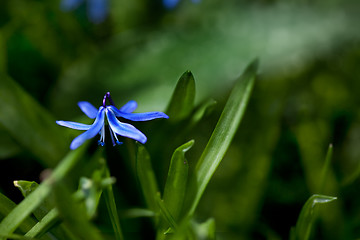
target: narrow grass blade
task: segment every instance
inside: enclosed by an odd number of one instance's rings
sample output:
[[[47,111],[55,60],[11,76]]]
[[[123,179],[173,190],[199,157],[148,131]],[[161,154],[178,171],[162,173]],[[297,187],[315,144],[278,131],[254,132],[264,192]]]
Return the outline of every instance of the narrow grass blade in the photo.
[[[59,224],[60,220],[58,212],[54,207],[54,202],[46,197],[40,205],[36,208],[32,212],[38,221],[24,236],[30,237],[34,237],[33,238],[41,236],[49,230],[53,236],[59,239],[67,239],[72,240],[71,236],[66,229],[63,224]],[[14,181],[14,185],[20,190],[22,194],[25,198],[27,197],[38,188],[39,184],[33,181],[28,181],[20,180],[18,181]]]
[[[228,100],[217,124],[208,143],[197,164],[194,172],[189,182],[189,187],[186,198],[186,215],[193,215],[199,201],[206,187],[226,152],[238,127],[243,116],[253,87],[259,61],[255,60],[247,68],[243,74],[238,80]]]
[[[137,144],[137,148],[136,165],[137,174],[142,191],[147,205],[152,211],[157,212],[159,208],[157,202],[156,197],[157,199],[157,193],[159,192],[157,183],[153,169],[152,169],[150,157],[144,146],[140,144]]]
[[[14,186],[16,187],[20,190],[22,194],[25,198],[27,197],[38,188],[39,184],[33,181],[17,180],[18,181],[14,181]],[[36,219],[40,221],[54,206],[48,199],[44,199],[42,203],[32,212],[36,218]]]
[[[35,156],[47,167],[54,167],[66,153],[69,147],[63,130],[55,124],[55,119],[16,83],[11,78],[0,72],[0,102],[4,103],[0,109],[0,122],[15,140]]]
[[[314,222],[317,216],[317,212],[316,209],[320,203],[321,204],[328,203],[338,199],[335,197],[314,194],[307,200],[302,209],[296,224],[295,230],[292,231],[291,239],[294,240],[305,240],[309,239]]]
[[[178,218],[182,208],[185,195],[188,175],[188,170],[189,166],[185,157],[185,153],[193,146],[195,140],[191,140],[176,149],[173,154],[170,164],[168,175],[166,182],[164,191],[163,198],[164,203],[171,214],[176,221]]]
[[[1,192],[0,195],[0,217],[1,219],[7,216],[16,206],[16,204],[9,199],[4,195]],[[24,220],[19,226],[20,233],[21,232],[26,233],[30,229],[37,223],[32,219],[28,217],[24,219]],[[1,235],[0,237],[1,239]]]
[[[124,239],[122,231],[118,214],[114,195],[112,186],[110,183],[105,189],[104,191],[104,195],[106,204],[110,218],[115,235],[115,239],[118,240],[122,240]],[[105,176],[106,178],[110,178],[110,173],[108,168],[106,168],[105,172],[106,170]]]
[[[90,223],[84,206],[77,202],[75,202],[71,195],[69,190],[65,186],[65,185],[60,182],[54,184],[53,190],[56,206],[59,212],[59,214],[64,223],[71,232],[75,236],[80,239],[95,240],[99,240],[103,239],[99,232],[97,228]]]
[[[84,154],[85,146],[83,146],[78,149],[69,153],[60,163],[58,167],[53,171],[49,178],[39,185],[35,191],[27,197],[19,204],[4,218],[0,224],[0,233],[5,235],[12,234],[27,217],[49,196],[52,190],[54,183],[63,179],[76,164],[80,160],[82,155]]]
[[[190,71],[186,71],[180,78],[173,93],[172,97],[166,112],[169,116],[171,121],[175,121],[183,119],[189,115],[193,109],[194,105],[195,93],[195,83],[193,75]]]
[[[322,193],[324,189],[326,182],[327,177],[331,163],[333,152],[333,146],[331,143],[328,148],[328,150],[326,156],[324,165],[322,171],[320,181],[319,193]]]
[[[45,233],[59,221],[59,217],[57,209],[52,209],[49,213],[42,218],[40,222],[39,222],[25,234],[26,237],[30,237],[33,238],[41,236]]]

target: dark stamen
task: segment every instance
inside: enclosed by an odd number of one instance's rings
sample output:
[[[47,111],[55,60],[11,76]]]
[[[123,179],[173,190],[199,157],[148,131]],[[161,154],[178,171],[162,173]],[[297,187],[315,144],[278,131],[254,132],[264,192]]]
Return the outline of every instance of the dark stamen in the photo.
[[[110,104],[114,106],[115,106],[115,105],[111,97],[110,92],[108,92],[104,95],[103,102],[103,106],[105,109],[106,105],[106,100],[109,100]]]
[[[105,109],[106,105],[106,101],[107,95],[106,93],[103,99],[103,106]]]
[[[115,106],[115,105],[110,95],[110,92],[107,92],[106,95],[111,105]]]
[[[115,140],[113,136],[114,133],[113,132],[109,126],[109,128],[110,134],[113,146],[116,146]]]

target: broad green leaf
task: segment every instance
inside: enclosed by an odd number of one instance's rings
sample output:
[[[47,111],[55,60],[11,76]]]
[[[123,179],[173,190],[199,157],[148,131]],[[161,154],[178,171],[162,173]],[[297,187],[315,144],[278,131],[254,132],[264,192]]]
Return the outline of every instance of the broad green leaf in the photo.
[[[0,122],[16,141],[24,147],[41,161],[41,163],[48,167],[54,167],[66,153],[69,147],[63,131],[55,122],[55,119],[14,81],[10,77],[0,72],[0,102],[2,102],[2,106],[0,109]]]
[[[64,223],[73,235],[80,239],[95,240],[99,240],[103,239],[98,229],[90,222],[85,209],[81,203],[75,202],[70,192],[67,188],[62,182],[57,182],[59,183],[54,184],[53,189],[55,202],[60,216]]]
[[[193,109],[194,105],[195,93],[195,83],[193,75],[190,71],[186,71],[180,78],[173,93],[172,97],[166,112],[170,116],[170,120],[174,120],[174,121],[183,119],[189,115]]]
[[[157,202],[157,193],[159,192],[157,183],[155,175],[151,165],[150,157],[144,146],[140,144],[137,144],[137,148],[136,165],[137,174],[142,191],[147,205],[152,211],[156,212],[159,208]]]
[[[175,220],[177,220],[181,211],[183,205],[183,201],[185,196],[189,165],[185,157],[185,153],[193,146],[195,140],[191,140],[176,149],[173,154],[171,160],[163,196],[163,200],[167,208]]]
[[[321,195],[314,194],[307,200],[301,211],[294,230],[292,230],[291,235],[291,239],[294,240],[305,240],[309,239],[314,222],[317,216],[317,212],[316,210],[319,204],[322,204],[331,202],[337,199],[336,197]]]
[[[49,196],[53,188],[54,183],[61,180],[65,178],[67,174],[71,171],[84,154],[85,146],[83,146],[78,149],[70,152],[59,164],[57,168],[53,171],[49,178],[48,178],[41,184],[37,188],[33,193],[28,196],[19,204],[1,221],[0,226],[0,232],[5,235],[12,234],[27,217]]]
[[[165,218],[173,231],[177,230],[177,223],[176,223],[174,218],[165,205],[162,199],[161,198],[160,193],[158,193],[157,196],[156,200],[161,212],[164,217],[164,220]]]
[[[254,60],[246,69],[244,73],[240,76],[235,85],[209,141],[198,162],[196,165],[194,172],[190,179],[185,205],[187,208],[185,214],[192,216],[206,187],[226,152],[234,136],[244,114],[255,80],[258,65],[258,61]]]

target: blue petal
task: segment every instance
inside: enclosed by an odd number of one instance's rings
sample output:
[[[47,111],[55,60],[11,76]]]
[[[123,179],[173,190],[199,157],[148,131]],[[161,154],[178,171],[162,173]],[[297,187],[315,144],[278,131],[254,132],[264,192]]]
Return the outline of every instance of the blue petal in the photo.
[[[104,109],[103,107],[100,107],[95,120],[94,122],[88,130],[74,139],[71,144],[70,147],[70,149],[74,150],[84,143],[86,140],[91,138],[97,135],[100,131],[104,124],[104,120],[105,116]]]
[[[90,103],[86,101],[82,101],[78,102],[78,105],[83,112],[90,118],[93,119],[97,116],[98,110]]]
[[[108,4],[107,0],[88,0],[88,15],[90,19],[93,23],[100,23],[104,21],[108,13]]]
[[[146,121],[155,119],[160,118],[169,118],[165,113],[159,112],[155,112],[137,113],[127,113],[119,111],[119,110],[112,106],[107,107],[109,108],[114,112],[117,117],[121,117],[132,121]]]
[[[137,107],[137,105],[136,101],[132,100],[128,102],[120,108],[120,111],[126,113],[130,113],[134,111]]]
[[[112,131],[119,135],[126,137],[131,138],[140,142],[144,144],[147,140],[146,136],[132,125],[125,123],[121,123],[116,117],[114,113],[111,109],[107,109],[106,113],[110,127],[111,127]]]
[[[91,125],[74,122],[68,121],[56,121],[56,122],[58,125],[74,129],[79,130],[88,130],[91,126]]]
[[[77,8],[84,0],[62,0],[61,4],[60,5],[61,10],[66,11],[71,11]]]
[[[164,8],[171,9],[175,8],[179,1],[180,0],[163,0],[163,5],[166,7]]]

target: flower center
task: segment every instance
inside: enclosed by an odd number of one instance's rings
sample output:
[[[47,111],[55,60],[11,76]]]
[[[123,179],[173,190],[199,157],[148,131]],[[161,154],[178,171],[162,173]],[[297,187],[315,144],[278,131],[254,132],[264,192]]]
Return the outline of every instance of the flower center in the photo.
[[[111,129],[110,125],[108,125],[108,127],[113,146],[120,145],[123,143],[119,141],[115,132]],[[105,125],[104,123],[101,129],[99,135],[100,133],[100,140],[98,141],[98,145],[104,146],[105,144]],[[105,111],[110,111],[106,108],[105,106]],[[105,94],[104,101],[106,100],[106,96]],[[110,94],[109,91],[107,94],[111,95]],[[109,101],[112,102],[112,101],[113,100]]]

